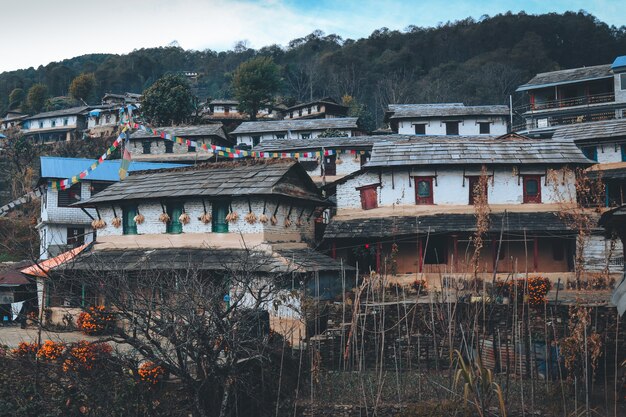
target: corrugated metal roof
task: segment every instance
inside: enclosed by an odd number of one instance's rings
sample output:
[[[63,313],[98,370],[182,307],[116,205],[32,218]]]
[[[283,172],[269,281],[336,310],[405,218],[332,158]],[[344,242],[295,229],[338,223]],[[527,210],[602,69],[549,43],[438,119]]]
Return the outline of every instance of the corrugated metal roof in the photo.
[[[287,132],[288,130],[297,131],[304,131],[334,129],[358,129],[357,122],[358,118],[354,117],[346,118],[312,119],[279,120],[273,121],[263,121],[245,122],[238,126],[232,133],[234,135],[267,132]]]
[[[198,198],[247,196],[254,195],[279,195],[316,202],[322,202],[319,191],[304,169],[295,160],[261,161],[242,161],[218,163],[210,163],[200,166],[133,174],[124,181],[113,184],[90,199],[80,203],[81,206],[94,206],[105,202],[193,197]]]
[[[82,158],[70,158],[60,157],[42,156],[40,159],[40,177],[43,179],[62,179],[69,178],[82,172],[98,160]],[[103,181],[119,181],[119,171],[121,160],[106,160],[90,173],[86,180]],[[132,161],[130,165],[129,172],[144,170],[149,170],[180,167],[187,166],[183,164],[163,163],[156,163]]]
[[[374,143],[371,159],[363,168],[402,166],[492,164],[579,164],[590,165],[594,162],[587,159],[578,147],[571,141],[541,140],[531,139],[517,136],[512,139],[507,136],[499,138],[486,138],[478,136],[460,136],[452,138],[436,137],[422,137],[418,140],[391,143],[387,142]]]
[[[566,84],[612,77],[610,63],[602,65],[578,68],[541,73],[538,74],[525,84],[518,87],[516,91],[523,91],[562,84]]]
[[[388,113],[393,113],[390,118],[392,119],[430,117],[470,116],[506,116],[510,113],[508,106],[504,105],[467,106],[462,103],[432,103],[428,104],[390,104]]]
[[[612,62],[611,68],[613,71],[618,72],[626,71],[626,54],[625,56],[621,56],[617,57],[613,63]]]
[[[574,124],[558,128],[553,135],[553,140],[567,140],[576,142],[581,141],[599,140],[609,138],[626,137],[626,119],[609,120],[594,122],[590,122],[579,124]]]

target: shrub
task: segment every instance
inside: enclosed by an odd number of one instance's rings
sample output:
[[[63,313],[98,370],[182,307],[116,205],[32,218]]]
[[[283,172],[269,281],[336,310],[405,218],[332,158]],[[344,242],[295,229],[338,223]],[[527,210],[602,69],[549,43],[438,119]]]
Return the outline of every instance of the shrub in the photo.
[[[92,306],[86,312],[81,312],[76,322],[77,328],[87,335],[98,335],[103,333],[109,329],[114,323],[114,315],[106,310],[104,306]]]
[[[416,291],[417,295],[424,295],[428,294],[427,285],[426,281],[424,280],[416,279],[411,285],[411,287]]]
[[[155,385],[162,380],[165,373],[165,371],[163,367],[154,363],[150,361],[146,361],[139,367],[138,372],[140,379],[145,382],[150,384]]]

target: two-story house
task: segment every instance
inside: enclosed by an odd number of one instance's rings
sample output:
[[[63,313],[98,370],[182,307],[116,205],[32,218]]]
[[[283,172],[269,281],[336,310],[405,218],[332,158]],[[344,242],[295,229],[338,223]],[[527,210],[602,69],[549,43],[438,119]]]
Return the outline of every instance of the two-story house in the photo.
[[[131,104],[136,105],[140,103],[142,96],[141,94],[127,92],[123,94],[107,93],[103,96],[102,100],[102,104],[105,105],[123,106]]]
[[[213,154],[195,148],[182,143],[178,143],[147,132],[144,130],[137,130],[130,135],[130,146],[129,150],[134,160],[141,161],[166,161],[187,162],[192,163],[198,161],[203,161],[209,159]],[[224,131],[221,123],[190,126],[168,127],[159,127],[155,129],[161,132],[191,140],[201,144],[225,146],[232,146],[233,144],[227,137]]]
[[[396,274],[399,280],[425,279],[436,287],[442,276],[471,278],[475,267],[480,277],[491,277],[495,268],[499,274],[534,272],[564,281],[574,276],[575,235],[565,214],[576,202],[576,180],[573,168],[590,166],[592,162],[570,141],[556,141],[534,140],[510,134],[496,139],[432,137],[400,142],[383,142],[374,144],[370,161],[359,171],[338,181],[336,186],[337,212],[326,229],[324,237],[331,253],[367,274],[371,270]],[[482,247],[475,247],[477,229],[483,233]]]
[[[60,110],[41,113],[23,119],[22,124],[23,135],[38,143],[50,143],[82,138],[83,131],[88,127],[86,121],[90,106],[80,106],[67,109]]]
[[[508,133],[508,121],[510,114],[508,106],[499,105],[479,106],[467,106],[462,103],[434,103],[430,104],[389,104],[388,109],[385,113],[385,122],[389,124],[393,132],[401,134],[416,135],[501,135]]]
[[[214,121],[220,121],[224,123],[235,121],[249,120],[249,115],[243,112],[238,109],[239,103],[237,100],[225,99],[214,99],[204,105],[204,113],[203,118]],[[279,118],[279,113],[271,108],[266,107],[259,109],[257,114],[257,118],[264,119],[275,119]]]
[[[104,104],[89,111],[87,115],[87,128],[90,137],[112,136],[116,133],[120,122],[120,113],[119,113],[121,106],[114,104]]]
[[[81,209],[71,205],[96,195],[111,184],[119,180],[119,173],[120,161],[108,160],[100,164],[96,170],[92,171],[84,181],[77,183],[64,190],[48,187],[48,181],[70,178],[91,165],[97,161],[89,159],[54,157],[42,156],[40,160],[40,182],[43,188],[40,200],[40,219],[37,226],[40,240],[40,259],[47,259],[55,256],[69,249],[92,241],[94,234],[91,224],[96,217],[96,212],[92,209]],[[176,164],[157,164],[137,162],[132,162],[128,171],[157,169],[180,166]]]
[[[29,116],[18,111],[10,111],[6,113],[4,118],[0,120],[0,131],[9,129],[15,127],[19,127],[24,119],[25,119]]]
[[[358,135],[360,131],[357,122],[359,118],[353,117],[348,117],[344,118],[314,119],[263,121],[245,122],[240,125],[231,133],[236,139],[237,144],[254,147],[262,142],[279,139],[299,139],[306,140],[317,137],[325,131],[330,130],[341,132],[349,137],[351,136]]]
[[[538,74],[525,84],[518,87],[516,91],[521,93],[525,104],[515,109],[515,113],[521,115],[524,120],[523,124],[515,127],[514,131],[535,136],[551,136],[557,127],[565,125],[624,118],[626,114],[626,56],[622,56],[615,59],[614,63],[594,66],[555,71]]]
[[[305,290],[315,284],[315,296],[332,297],[341,286],[341,264],[327,256],[310,249],[307,242],[312,240],[315,214],[328,204],[301,166],[293,160],[273,161],[240,161],[207,164],[194,167],[133,173],[125,181],[116,183],[81,203],[79,207],[94,211],[106,224],[98,233],[96,241],[84,249],[65,265],[55,264],[66,273],[80,273],[97,270],[105,274],[127,274],[131,276],[154,273],[175,275],[181,271],[208,275],[244,273],[253,274],[260,280],[280,276],[289,276],[289,291],[295,288]],[[48,306],[57,320],[70,310],[85,303],[85,293],[79,288],[69,289],[51,285],[49,279],[40,283],[48,285]],[[278,309],[268,306],[272,326],[297,325],[299,330],[294,334],[304,336],[305,332],[298,313],[287,308]],[[54,280],[54,268],[48,275]]]
[[[348,106],[340,104],[335,100],[330,97],[327,97],[322,99],[299,104],[289,107],[284,110],[284,119],[288,120],[295,119],[313,119],[336,118],[348,117]]]

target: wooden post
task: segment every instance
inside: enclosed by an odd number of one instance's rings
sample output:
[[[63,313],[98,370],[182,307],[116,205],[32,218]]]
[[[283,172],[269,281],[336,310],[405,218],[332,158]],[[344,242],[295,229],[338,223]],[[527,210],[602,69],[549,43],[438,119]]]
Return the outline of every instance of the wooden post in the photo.
[[[381,272],[381,257],[382,247],[382,243],[378,242],[376,245],[376,272],[380,274]]]
[[[496,238],[494,237],[491,238],[492,250],[492,271],[497,273],[497,271],[495,271],[497,259],[497,255],[498,255]]]
[[[533,240],[533,271],[536,272],[538,271],[538,252],[539,254],[538,245],[538,237],[534,237]]]
[[[422,241],[418,236],[418,257],[419,255],[418,264],[418,273],[421,273],[422,271],[423,257],[423,248]]]
[[[458,235],[452,235],[453,245],[453,258],[454,256],[453,264],[455,272],[458,272],[457,269],[459,263],[458,258]]]
[[[336,259],[336,243],[334,240],[331,245],[331,257],[334,259]]]

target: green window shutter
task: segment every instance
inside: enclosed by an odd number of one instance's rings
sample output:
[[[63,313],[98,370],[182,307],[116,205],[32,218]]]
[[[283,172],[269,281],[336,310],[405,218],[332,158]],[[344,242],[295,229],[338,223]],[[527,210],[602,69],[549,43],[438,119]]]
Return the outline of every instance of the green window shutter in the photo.
[[[228,222],[226,222],[226,217],[229,211],[229,201],[218,201],[212,203],[212,232],[219,233],[228,233]]]
[[[129,206],[123,208],[123,220],[122,224],[123,228],[123,235],[137,235],[137,226],[134,218],[137,214],[137,206]]]
[[[171,220],[167,223],[166,230],[167,233],[175,234],[179,234],[183,232],[183,227],[180,222],[179,218],[182,214],[182,204],[178,203],[179,204],[169,204],[167,207],[167,213]]]

